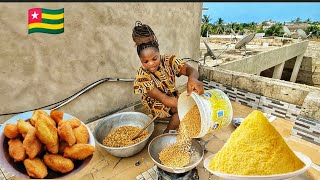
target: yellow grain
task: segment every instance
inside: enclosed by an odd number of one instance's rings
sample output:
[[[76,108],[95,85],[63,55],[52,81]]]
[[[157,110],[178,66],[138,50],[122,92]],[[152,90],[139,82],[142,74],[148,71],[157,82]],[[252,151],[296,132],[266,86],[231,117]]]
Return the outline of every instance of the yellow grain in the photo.
[[[147,131],[145,129],[139,136],[139,137],[134,140],[130,140],[141,130],[141,128],[130,126],[123,126],[116,129],[114,129],[104,138],[103,143],[105,145],[111,147],[123,147],[132,145],[137,143],[141,141],[147,137],[148,135]]]
[[[198,107],[195,105],[184,117],[179,127],[179,129],[177,137],[177,143],[174,144],[163,149],[159,154],[159,158],[162,164],[163,164],[170,167],[181,168],[189,164],[190,162],[191,155],[190,151],[191,147],[191,138],[197,136],[199,133],[201,129],[201,125],[200,114]]]
[[[282,137],[263,114],[262,112],[255,110],[245,118],[245,119],[241,124],[232,134],[226,143],[210,162],[209,167],[211,170],[223,173],[241,175],[272,175],[292,172],[300,169],[306,165],[298,158],[290,148]]]

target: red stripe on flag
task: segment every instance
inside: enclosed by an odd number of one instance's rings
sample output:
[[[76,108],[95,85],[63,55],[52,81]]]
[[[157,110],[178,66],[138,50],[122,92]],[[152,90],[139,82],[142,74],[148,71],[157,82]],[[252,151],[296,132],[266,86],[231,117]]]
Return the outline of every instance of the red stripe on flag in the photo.
[[[29,9],[28,12],[28,24],[35,23],[41,23],[42,21],[42,8],[32,8],[34,9]]]

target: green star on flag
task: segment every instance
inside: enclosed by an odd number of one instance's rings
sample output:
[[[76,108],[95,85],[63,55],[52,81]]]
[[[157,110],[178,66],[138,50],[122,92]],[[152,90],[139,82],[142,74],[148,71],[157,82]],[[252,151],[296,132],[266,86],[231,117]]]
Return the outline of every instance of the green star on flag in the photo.
[[[28,34],[34,33],[38,32],[38,33],[59,34],[64,32],[64,8],[55,10],[48,9],[42,8],[34,8],[28,10]]]

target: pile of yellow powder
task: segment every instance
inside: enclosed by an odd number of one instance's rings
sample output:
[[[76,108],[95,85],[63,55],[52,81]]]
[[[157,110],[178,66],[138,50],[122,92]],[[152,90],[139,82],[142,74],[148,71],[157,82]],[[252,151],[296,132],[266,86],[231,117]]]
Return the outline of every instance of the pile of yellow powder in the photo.
[[[292,172],[303,168],[305,165],[293,152],[286,143],[282,137],[263,114],[262,112],[256,110],[247,116],[238,128],[234,131],[229,139],[223,147],[210,162],[209,168],[214,171],[228,174],[243,175],[272,175]]]

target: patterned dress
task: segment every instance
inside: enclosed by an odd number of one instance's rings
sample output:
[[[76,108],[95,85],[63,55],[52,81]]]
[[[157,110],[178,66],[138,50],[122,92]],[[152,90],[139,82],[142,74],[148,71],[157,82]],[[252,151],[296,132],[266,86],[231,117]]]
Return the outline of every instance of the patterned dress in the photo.
[[[144,107],[148,110],[148,112],[154,115],[160,113],[159,117],[162,118],[171,116],[170,111],[171,108],[166,106],[157,100],[147,96],[147,92],[151,90],[156,87],[162,92],[163,92],[169,96],[174,97],[178,97],[179,93],[175,86],[175,76],[180,77],[179,73],[181,69],[184,65],[186,61],[179,59],[174,55],[160,55],[160,65],[158,70],[154,73],[152,73],[142,66],[138,70],[134,82],[134,94],[142,94],[142,103]]]

